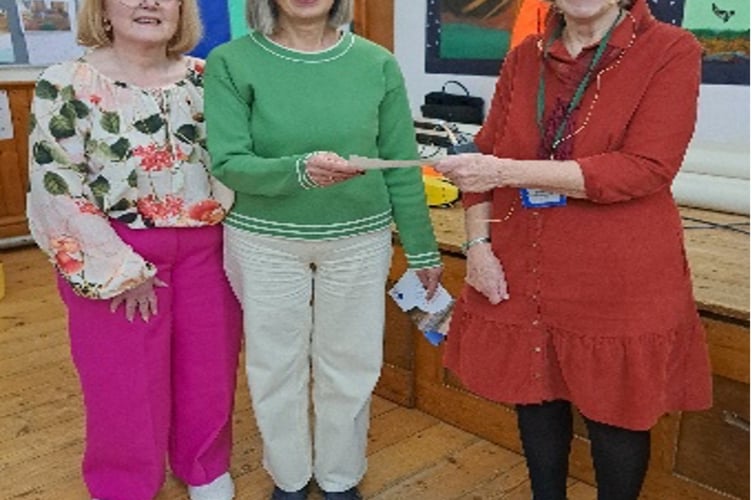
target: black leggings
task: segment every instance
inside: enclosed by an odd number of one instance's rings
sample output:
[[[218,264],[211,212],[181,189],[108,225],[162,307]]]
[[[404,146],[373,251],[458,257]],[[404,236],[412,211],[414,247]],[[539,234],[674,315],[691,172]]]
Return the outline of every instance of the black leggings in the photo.
[[[534,500],[566,500],[566,484],[568,473],[568,461],[573,434],[571,404],[567,401],[558,400],[534,405],[517,405],[518,423],[532,486]],[[635,431],[600,423],[585,418],[588,430],[598,490],[598,500],[637,500],[645,476],[650,454],[650,431]]]

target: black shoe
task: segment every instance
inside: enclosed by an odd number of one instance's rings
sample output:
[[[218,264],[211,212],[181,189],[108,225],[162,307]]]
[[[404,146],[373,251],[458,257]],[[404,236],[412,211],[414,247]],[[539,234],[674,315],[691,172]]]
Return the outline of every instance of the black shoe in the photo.
[[[357,488],[358,487],[354,487],[342,492],[324,492],[324,500],[362,500],[363,498]]]
[[[275,485],[271,498],[271,500],[307,500],[307,486],[305,486],[299,490],[292,492],[285,491],[281,489]]]

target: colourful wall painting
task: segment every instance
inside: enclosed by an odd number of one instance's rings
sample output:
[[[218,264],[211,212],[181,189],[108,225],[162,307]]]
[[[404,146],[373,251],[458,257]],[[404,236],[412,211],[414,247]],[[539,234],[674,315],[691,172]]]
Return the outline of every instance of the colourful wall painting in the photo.
[[[427,0],[426,49],[426,73],[447,73],[481,75],[497,75],[501,61],[509,49],[512,27],[519,8],[519,0]]]
[[[750,5],[748,0],[647,0],[654,14],[660,20],[681,26],[694,34],[703,46],[703,83],[716,84],[735,84],[750,85]]]
[[[234,38],[241,36],[247,32],[247,25],[245,19],[245,0],[198,0],[204,27],[204,35],[200,43],[192,53],[199,57],[205,58],[213,47]]]
[[[511,46],[518,19],[537,19],[538,27],[542,26],[540,0],[427,0],[426,45],[426,73],[486,75],[497,75],[501,62]],[[750,37],[750,5],[748,0],[646,0],[656,18],[691,31],[703,45],[703,83],[749,85],[750,78],[749,51]]]

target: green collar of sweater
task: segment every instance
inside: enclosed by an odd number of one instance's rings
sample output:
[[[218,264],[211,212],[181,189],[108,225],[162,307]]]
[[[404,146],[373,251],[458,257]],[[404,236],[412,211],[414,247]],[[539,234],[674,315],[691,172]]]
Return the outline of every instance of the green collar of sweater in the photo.
[[[343,33],[338,42],[331,47],[321,51],[309,52],[299,51],[285,47],[273,41],[266,36],[258,32],[253,31],[249,35],[252,41],[268,53],[288,61],[313,64],[329,62],[338,59],[347,53],[352,47],[355,41],[355,37],[350,33]]]

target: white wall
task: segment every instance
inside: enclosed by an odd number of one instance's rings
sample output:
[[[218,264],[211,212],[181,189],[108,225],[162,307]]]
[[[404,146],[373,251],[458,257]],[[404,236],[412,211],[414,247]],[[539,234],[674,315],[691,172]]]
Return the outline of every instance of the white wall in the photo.
[[[495,77],[484,77],[464,75],[425,74],[425,29],[427,0],[395,0],[395,52],[405,75],[411,106],[415,115],[419,117],[423,97],[427,92],[440,89],[442,84],[449,79],[458,79],[474,94],[485,98],[488,105],[493,92]],[[730,85],[702,85],[700,94],[699,115],[695,136],[696,141],[719,143],[732,143],[749,149],[750,127],[750,86]]]

